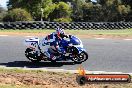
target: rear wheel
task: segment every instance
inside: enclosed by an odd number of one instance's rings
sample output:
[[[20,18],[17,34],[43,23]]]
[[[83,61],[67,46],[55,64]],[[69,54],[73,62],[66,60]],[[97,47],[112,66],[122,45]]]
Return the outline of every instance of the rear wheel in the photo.
[[[41,60],[38,55],[33,49],[27,48],[25,52],[25,55],[30,61],[35,62],[40,62]]]

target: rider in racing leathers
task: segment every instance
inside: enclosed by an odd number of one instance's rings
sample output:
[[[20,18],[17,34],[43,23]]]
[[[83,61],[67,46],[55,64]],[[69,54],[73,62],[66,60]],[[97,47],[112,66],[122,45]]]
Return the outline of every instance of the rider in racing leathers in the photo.
[[[65,35],[65,33],[63,29],[59,28],[58,29],[57,27],[56,32],[51,33],[51,34],[46,36],[42,41],[42,46],[49,45],[48,49],[45,51],[46,56],[52,60],[53,61],[57,60],[56,59],[56,54],[61,53],[65,53],[65,50],[62,50],[60,47],[59,43],[64,37],[68,37],[69,36]]]

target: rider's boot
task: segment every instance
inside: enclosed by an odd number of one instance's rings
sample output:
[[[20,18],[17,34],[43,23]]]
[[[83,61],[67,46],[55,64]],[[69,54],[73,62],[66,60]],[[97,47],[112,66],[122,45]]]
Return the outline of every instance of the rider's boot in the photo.
[[[52,53],[50,56],[50,59],[53,61],[57,60],[56,59],[56,55],[55,57]]]
[[[45,51],[44,54],[45,55],[49,58],[50,58],[50,53],[47,51]]]

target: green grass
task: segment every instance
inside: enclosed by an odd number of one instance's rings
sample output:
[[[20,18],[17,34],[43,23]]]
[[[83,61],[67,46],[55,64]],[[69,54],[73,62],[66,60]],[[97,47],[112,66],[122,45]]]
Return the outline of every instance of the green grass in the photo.
[[[123,30],[65,30],[66,33],[71,34],[78,35],[82,35],[87,34],[85,35],[90,34],[105,35],[132,35],[132,29],[127,29]],[[25,29],[19,30],[15,30],[9,29],[11,30],[0,30],[0,32],[9,32],[24,33],[50,33],[56,31],[52,29],[51,30],[47,29],[44,30],[40,29],[36,29],[30,30],[32,29],[23,30]]]
[[[34,30],[29,29],[25,30],[25,29],[18,30],[20,29],[12,30],[14,29],[9,29],[7,30],[0,30],[0,32],[13,32],[26,33],[50,33],[54,31],[55,30],[51,30],[45,29],[46,30],[36,29],[32,29]]]
[[[19,68],[13,68],[9,69],[5,68],[0,68],[0,73],[24,73],[37,74],[47,74],[56,75],[69,76],[74,75],[72,73],[66,72],[62,73],[64,72],[56,72],[43,70],[27,70]],[[1,87],[0,86],[0,88],[1,88]]]
[[[4,68],[0,68],[0,73],[27,73],[40,74],[52,73],[54,72],[50,72],[41,70],[26,70],[18,68],[8,69]],[[57,74],[57,73],[56,72],[56,74]]]
[[[124,30],[67,30],[66,32],[74,34],[91,34],[104,35],[132,35],[132,30],[128,29]]]
[[[38,70],[26,70],[18,68],[9,69],[1,68],[0,69],[0,73],[46,73],[46,71]]]

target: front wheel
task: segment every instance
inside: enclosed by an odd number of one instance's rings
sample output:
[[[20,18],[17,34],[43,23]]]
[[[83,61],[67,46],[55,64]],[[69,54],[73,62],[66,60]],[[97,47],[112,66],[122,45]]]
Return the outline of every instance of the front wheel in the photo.
[[[75,63],[80,64],[88,59],[88,54],[84,51],[80,53],[81,54],[75,55],[74,56],[72,59]]]
[[[35,51],[32,50],[34,49],[27,48],[25,52],[25,55],[30,61],[35,62],[40,62],[41,60],[38,55]]]
[[[83,62],[87,60],[88,58],[88,54],[84,51],[80,53],[79,56],[81,62]]]

